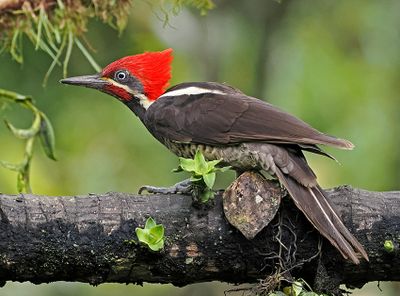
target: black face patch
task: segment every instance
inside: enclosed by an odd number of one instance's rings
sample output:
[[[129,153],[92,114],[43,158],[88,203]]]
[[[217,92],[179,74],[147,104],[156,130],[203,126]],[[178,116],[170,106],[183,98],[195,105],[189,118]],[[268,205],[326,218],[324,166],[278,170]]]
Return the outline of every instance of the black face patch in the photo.
[[[127,70],[123,69],[124,70],[119,70],[114,73],[114,78],[113,76],[114,81],[127,86],[132,90],[136,91],[139,93],[144,93],[144,89],[142,83]]]

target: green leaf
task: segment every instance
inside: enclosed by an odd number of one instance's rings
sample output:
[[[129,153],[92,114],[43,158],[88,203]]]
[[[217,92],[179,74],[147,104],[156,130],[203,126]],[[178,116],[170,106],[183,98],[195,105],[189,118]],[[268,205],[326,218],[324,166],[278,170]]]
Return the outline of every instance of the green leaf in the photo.
[[[13,33],[12,40],[11,38],[10,52],[11,56],[19,63],[22,63],[23,61],[23,57],[20,44],[21,44],[21,38],[22,32],[18,29],[16,29]]]
[[[223,160],[221,159],[217,160],[209,161],[207,162],[208,172],[214,171],[212,170],[215,170],[215,166]]]
[[[202,154],[200,150],[197,150],[195,156],[194,155],[195,168],[195,172],[200,175],[206,174],[208,170],[208,166],[203,154]]]
[[[45,114],[41,113],[41,118],[39,136],[42,146],[46,155],[51,159],[56,160],[55,153],[55,140],[54,131],[50,121]]]
[[[177,167],[179,168],[172,169],[171,172],[176,173],[178,172],[182,172],[183,170],[184,169],[180,166]]]
[[[216,174],[215,172],[210,172],[212,173],[208,173],[204,175],[203,174],[203,179],[208,188],[211,189],[213,188],[215,182]]]
[[[150,229],[156,226],[156,223],[152,217],[149,217],[146,221],[145,225],[145,229]]]
[[[140,242],[146,245],[150,249],[154,251],[158,251],[162,249],[164,246],[164,226],[161,224],[156,224],[156,223],[153,218],[149,217],[146,221],[145,227],[144,229],[140,228],[139,227],[135,229],[135,231],[139,241]]]
[[[201,176],[194,175],[190,177],[190,180],[193,182],[197,182],[203,180],[202,176]]]
[[[17,172],[21,171],[23,167],[23,164],[15,164],[5,161],[1,161],[0,159],[0,165],[7,169]]]
[[[86,49],[82,43],[76,38],[75,37],[75,42],[77,46],[81,51],[85,57],[89,62],[96,72],[101,72],[102,68],[98,65],[94,59]]]
[[[64,50],[66,43],[67,39],[65,35],[62,42],[62,43],[56,52],[56,59],[53,59],[53,61],[47,71],[44,77],[42,85],[43,85],[43,87],[47,85],[47,83],[48,79],[56,64],[60,62],[58,61],[61,55]]]
[[[149,247],[151,250],[156,252],[159,251],[164,248],[164,241],[163,239],[158,242],[159,243],[154,244],[150,244]]]
[[[192,159],[182,158],[180,157],[179,159],[180,163],[180,167],[185,171],[190,172],[195,172],[195,161]]]
[[[57,43],[60,43],[61,41],[61,36],[60,32],[58,28],[52,28],[50,25],[50,29],[51,27],[53,32]],[[49,23],[51,26],[50,22]]]
[[[214,192],[211,190],[207,189],[201,193],[200,196],[200,201],[203,203],[207,203],[210,199],[214,198]]]
[[[17,190],[19,193],[25,191],[29,191],[28,188],[28,183],[27,185],[25,181],[24,174],[20,170],[18,174],[17,177]]]
[[[66,77],[67,75],[67,70],[69,62],[69,61],[72,51],[74,39],[73,36],[73,32],[68,27],[68,36],[67,47],[63,63],[63,77]]]
[[[233,167],[229,166],[224,166],[226,167],[217,168],[217,171],[221,172],[225,172],[231,169]]]
[[[22,95],[15,92],[3,89],[0,89],[0,97],[11,100],[17,102],[32,102],[32,98],[29,96]]]
[[[19,129],[15,127],[9,122],[6,120],[4,120],[5,123],[8,129],[12,132],[14,136],[20,139],[26,139],[34,137],[37,133],[39,131],[40,125],[35,125],[35,122],[30,129]],[[40,122],[40,115],[39,117],[39,124]]]
[[[63,10],[65,9],[65,7],[62,1],[61,0],[57,0],[57,3],[60,9]]]
[[[149,241],[149,237],[148,230],[140,228],[136,228],[135,231],[139,241],[145,243],[147,243]]]
[[[385,240],[384,244],[384,248],[386,252],[391,253],[393,252],[395,248],[394,245],[393,241],[391,240]]]
[[[197,189],[193,191],[193,195],[195,199],[200,201],[204,203],[213,198],[215,193],[211,190],[215,184],[216,176],[216,172],[225,171],[231,168],[230,166],[221,168],[216,167],[222,160],[222,159],[207,161],[201,151],[197,150],[193,158],[195,159],[179,158],[180,162],[180,168],[187,172],[191,173],[190,180],[195,184]],[[173,171],[179,171],[178,169]]]
[[[150,237],[151,235],[151,240],[150,242],[154,244],[159,242],[164,236],[164,229],[163,225],[157,225],[150,229],[149,228]]]
[[[292,288],[295,294],[295,296],[296,296],[300,295],[301,292],[303,292],[303,283],[298,281],[296,281],[292,284]]]
[[[56,45],[54,44],[53,35],[53,31],[56,38],[56,40],[59,44],[57,37],[59,37],[54,31],[54,29],[48,18],[46,13],[44,13],[43,16],[42,20],[43,26],[47,41],[52,49],[56,51],[57,49]],[[59,65],[59,62],[58,63]]]
[[[53,60],[57,58],[56,57],[52,50],[46,43],[43,39],[40,39],[38,40],[40,49],[41,49],[47,53]],[[32,42],[33,43],[34,43],[36,39],[37,41],[36,34],[33,30],[34,29],[30,29],[24,33],[26,33],[26,34]]]
[[[280,291],[275,291],[269,294],[267,295],[270,296],[288,296],[286,294]]]
[[[41,6],[40,9],[37,28],[36,41],[35,51],[39,49],[39,41],[41,40],[42,34],[42,28],[43,22],[45,18],[44,15],[45,15],[45,11],[43,6]]]
[[[303,291],[303,285],[301,282],[297,281],[294,281],[291,286],[286,286],[288,287],[283,288],[283,292],[287,295],[294,296],[300,296],[300,292],[301,294]]]

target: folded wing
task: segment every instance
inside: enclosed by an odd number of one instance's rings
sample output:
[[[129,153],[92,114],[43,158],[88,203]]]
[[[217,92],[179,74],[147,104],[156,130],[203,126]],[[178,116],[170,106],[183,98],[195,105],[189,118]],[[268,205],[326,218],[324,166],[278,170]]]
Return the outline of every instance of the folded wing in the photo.
[[[322,144],[344,149],[353,149],[353,144],[349,141],[333,137],[320,132],[301,120],[270,104],[255,98],[247,96],[239,91],[228,86],[216,83],[203,82],[205,83],[189,83],[181,84],[169,90],[152,105],[163,104],[157,108],[150,107],[147,111],[147,118],[153,123],[153,127],[156,132],[178,142],[188,142],[215,145],[223,145],[254,141],[263,141],[271,143],[285,144],[314,145]]]

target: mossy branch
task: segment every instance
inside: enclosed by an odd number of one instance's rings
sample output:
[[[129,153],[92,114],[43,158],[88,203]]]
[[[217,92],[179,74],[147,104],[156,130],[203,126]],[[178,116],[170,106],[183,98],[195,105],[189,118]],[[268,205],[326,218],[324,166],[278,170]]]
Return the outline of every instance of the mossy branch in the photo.
[[[131,283],[153,282],[158,283],[171,283],[181,286],[192,283],[216,280],[234,283],[260,283],[252,288],[260,294],[285,277],[302,278],[316,291],[340,294],[339,285],[344,284],[353,287],[360,287],[368,281],[400,281],[399,221],[400,209],[397,205],[400,198],[400,192],[370,192],[345,186],[328,191],[329,199],[340,215],[346,225],[368,251],[370,263],[364,261],[358,266],[344,260],[338,251],[324,240],[288,198],[283,197],[283,204],[276,218],[252,240],[247,239],[228,223],[223,213],[221,196],[216,196],[214,206],[206,210],[193,208],[191,197],[182,195],[158,195],[140,196],[123,193],[92,194],[87,196],[74,196],[0,195],[0,281],[30,281],[34,283],[47,283],[53,281],[76,281],[97,284],[108,282]],[[142,227],[150,216],[165,227],[164,250],[159,252],[153,252],[145,245],[129,242],[136,237],[135,228]],[[288,257],[293,264],[291,270],[282,270],[277,281],[273,281],[281,258]],[[387,248],[389,240],[393,247]]]

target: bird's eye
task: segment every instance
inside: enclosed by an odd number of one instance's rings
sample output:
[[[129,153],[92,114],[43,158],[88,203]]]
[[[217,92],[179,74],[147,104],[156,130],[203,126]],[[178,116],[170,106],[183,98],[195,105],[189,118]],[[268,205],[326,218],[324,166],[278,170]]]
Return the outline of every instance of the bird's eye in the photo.
[[[119,71],[117,72],[116,72],[115,76],[118,81],[122,82],[126,81],[126,80],[128,76],[129,75],[125,72],[127,71]]]

